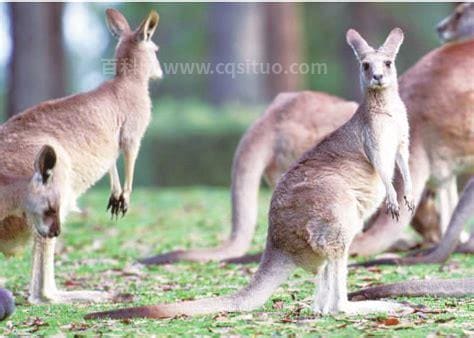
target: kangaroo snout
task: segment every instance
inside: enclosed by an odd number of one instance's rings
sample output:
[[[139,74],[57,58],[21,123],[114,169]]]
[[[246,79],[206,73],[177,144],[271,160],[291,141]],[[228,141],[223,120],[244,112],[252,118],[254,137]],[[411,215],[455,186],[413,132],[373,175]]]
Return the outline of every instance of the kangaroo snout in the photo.
[[[379,81],[383,78],[383,74],[374,74],[373,77],[374,80]]]
[[[443,21],[436,26],[436,30],[439,38],[443,40],[448,32],[448,23],[444,21]]]
[[[372,78],[370,81],[370,86],[373,87],[378,88],[385,87],[386,84],[384,80],[385,80],[383,74],[374,74],[373,73]]]
[[[446,25],[443,23],[441,23],[437,25],[436,28],[436,29],[438,33],[442,33],[446,28]]]
[[[49,231],[48,233],[48,237],[51,238],[58,237],[60,235],[61,231],[59,224],[56,224],[56,223],[51,226]]]
[[[47,229],[46,237],[51,238],[60,236],[61,228],[60,224],[59,213],[55,210],[51,208],[49,210],[44,213],[44,223],[46,227],[47,225],[48,231]]]

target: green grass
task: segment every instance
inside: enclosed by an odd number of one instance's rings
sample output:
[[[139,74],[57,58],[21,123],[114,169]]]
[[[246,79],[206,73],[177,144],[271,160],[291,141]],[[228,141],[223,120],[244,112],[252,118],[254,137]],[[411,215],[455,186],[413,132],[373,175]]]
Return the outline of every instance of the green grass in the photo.
[[[251,313],[222,314],[164,320],[100,321],[84,321],[83,316],[88,312],[128,305],[149,304],[231,293],[245,285],[256,268],[256,264],[244,266],[235,265],[183,263],[157,267],[131,267],[136,258],[178,248],[214,245],[228,233],[230,213],[228,190],[215,188],[181,188],[183,189],[137,190],[132,197],[132,206],[128,215],[116,222],[111,220],[104,211],[108,197],[108,191],[92,190],[80,201],[86,216],[71,216],[63,232],[62,239],[64,244],[57,253],[56,272],[58,285],[64,289],[106,289],[120,293],[126,304],[78,305],[29,305],[26,301],[30,270],[30,254],[27,250],[23,256],[0,260],[0,267],[8,288],[14,291],[18,310],[9,320],[0,324],[0,334],[8,335],[97,334],[214,336],[221,335],[320,335],[324,336],[387,335],[410,337],[430,335],[474,335],[473,299],[399,298],[412,304],[424,304],[430,311],[402,316],[397,325],[390,326],[384,325],[383,316],[375,315],[360,317],[335,316],[317,317],[309,309],[314,289],[311,275],[299,268],[263,307]],[[436,266],[396,267],[350,270],[350,290],[373,284],[433,276],[444,277],[474,276],[474,257],[455,255],[442,271]],[[266,208],[261,207],[258,232],[251,251],[257,251],[263,247],[266,229]],[[261,195],[261,205],[268,205],[269,192]]]

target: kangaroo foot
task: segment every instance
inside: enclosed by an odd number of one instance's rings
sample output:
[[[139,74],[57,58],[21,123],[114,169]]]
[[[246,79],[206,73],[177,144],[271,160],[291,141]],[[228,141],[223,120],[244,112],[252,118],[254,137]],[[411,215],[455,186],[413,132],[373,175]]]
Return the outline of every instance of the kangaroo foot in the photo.
[[[55,291],[53,292],[44,292],[39,295],[31,295],[28,299],[30,303],[35,304],[47,304],[52,303],[56,304],[67,303],[96,303],[109,301],[113,299],[113,294],[105,292],[99,291]]]

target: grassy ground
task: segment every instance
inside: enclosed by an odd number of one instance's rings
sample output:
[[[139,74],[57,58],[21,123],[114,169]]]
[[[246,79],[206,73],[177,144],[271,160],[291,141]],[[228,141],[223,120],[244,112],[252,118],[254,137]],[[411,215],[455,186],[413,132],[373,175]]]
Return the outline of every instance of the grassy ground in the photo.
[[[130,304],[144,304],[227,294],[245,285],[256,268],[256,264],[244,266],[233,265],[184,263],[150,268],[133,266],[136,258],[177,248],[214,245],[228,233],[230,209],[226,189],[188,188],[187,189],[139,190],[134,192],[130,213],[118,222],[112,221],[104,211],[109,192],[97,190],[88,193],[80,203],[87,215],[71,217],[63,233],[63,245],[57,255],[56,272],[58,284],[62,289],[105,289],[119,293],[121,301]],[[449,335],[474,335],[474,300],[468,299],[399,298],[412,304],[422,304],[427,306],[416,313],[392,319],[379,315],[359,317],[316,317],[309,309],[314,288],[311,275],[299,269],[263,307],[251,313],[223,314],[155,321],[149,320],[117,321],[83,321],[83,315],[91,311],[117,307],[121,304],[83,305],[53,305],[33,306],[26,303],[30,264],[30,253],[26,250],[23,256],[0,261],[0,268],[8,288],[14,291],[18,310],[9,320],[0,324],[0,334],[24,335],[33,334],[106,334],[213,335],[304,335],[349,336],[364,334],[406,336]],[[474,276],[474,257],[455,255],[441,272],[438,266],[386,267],[380,269],[350,271],[350,290],[378,283],[436,276],[443,277]],[[263,247],[266,228],[266,208],[261,208],[258,234],[254,242],[253,252]],[[268,205],[269,193],[261,195],[261,205]]]

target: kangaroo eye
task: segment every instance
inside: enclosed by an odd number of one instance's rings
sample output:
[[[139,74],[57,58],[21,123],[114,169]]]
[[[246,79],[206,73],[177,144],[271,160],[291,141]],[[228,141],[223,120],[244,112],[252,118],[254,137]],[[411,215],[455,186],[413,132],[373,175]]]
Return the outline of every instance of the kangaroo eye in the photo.
[[[370,66],[368,62],[363,62],[362,64],[363,68],[365,71],[369,70]]]
[[[385,60],[385,64],[389,69],[391,67],[392,63],[392,61],[388,60],[386,62]]]

